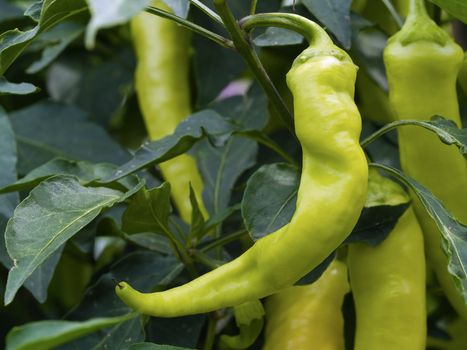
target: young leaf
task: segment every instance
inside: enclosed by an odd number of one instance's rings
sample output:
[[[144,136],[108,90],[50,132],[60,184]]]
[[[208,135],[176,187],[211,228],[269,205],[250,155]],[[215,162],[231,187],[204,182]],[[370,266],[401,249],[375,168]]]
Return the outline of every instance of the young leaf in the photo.
[[[0,77],[0,95],[12,94],[19,95],[26,95],[34,93],[40,91],[40,89],[32,84],[28,83],[14,83],[7,81],[4,77]]]
[[[202,238],[202,234],[206,231],[204,230],[205,226],[205,220],[199,206],[198,200],[192,187],[190,183],[190,201],[192,209],[190,231],[187,238],[187,242],[193,239],[198,240]]]
[[[137,317],[138,313],[132,313],[121,316],[108,318],[97,318],[88,320],[83,322],[56,320],[51,320],[32,322],[22,326],[14,327],[8,334],[6,338],[6,350],[48,349],[57,347],[70,341],[96,331],[128,320]]]
[[[300,179],[299,171],[296,167],[283,163],[277,163],[275,164],[265,165],[258,169],[248,180],[242,201],[242,214],[245,225],[250,234],[255,241],[270,233],[275,231],[288,223],[294,214],[298,187]]]
[[[224,135],[234,130],[234,126],[223,118],[217,113],[211,110],[205,110],[192,115],[180,123],[173,134],[157,141],[145,144],[138,150],[130,161],[120,166],[112,176],[106,177],[101,181],[105,183],[114,181],[138,170],[164,161],[172,158],[185,152],[191,148],[193,144],[208,135],[213,136],[217,136]]]
[[[95,38],[98,30],[118,25],[127,22],[132,17],[141,11],[149,4],[150,0],[134,0],[130,1],[124,0],[87,0],[91,14],[91,19],[87,27],[85,41],[87,48],[93,48],[95,44]]]
[[[350,49],[350,44],[351,31],[350,24],[350,12],[351,0],[329,0],[325,1],[309,0],[302,0],[302,2],[313,15],[336,36],[337,40],[342,44],[345,49]]]
[[[168,224],[169,216],[171,212],[170,199],[170,184],[166,182],[159,187],[149,190],[144,187],[133,196],[129,205],[122,217],[122,230],[127,233],[131,234],[136,233],[152,232],[164,235],[170,235]]]
[[[19,174],[25,174],[53,158],[60,157],[78,160],[86,160],[97,163],[106,162],[121,164],[129,159],[129,154],[108,135],[106,131],[99,126],[88,121],[86,116],[79,108],[50,102],[40,102],[11,113],[11,120],[16,136],[19,151],[18,170]]]
[[[5,304],[9,304],[26,279],[32,274],[43,261],[58,249],[69,239],[98,215],[102,209],[125,199],[127,194],[114,190],[102,187],[88,188],[81,186],[76,178],[69,176],[57,176],[43,182],[33,190],[27,198],[16,208],[13,216],[9,221],[6,229],[5,236],[7,250],[14,264],[9,272],[5,294]]]
[[[448,268],[467,304],[467,227],[455,219],[452,215],[434,195],[426,188],[411,178],[407,176],[398,170],[381,164],[373,163],[369,165],[381,169],[387,172],[410,187],[417,196],[429,215],[435,222],[441,234],[443,241],[443,248],[448,258]]]
[[[88,9],[84,0],[75,0],[71,1],[65,0],[43,0],[39,22],[36,26],[29,30],[23,31],[17,29],[6,31],[0,35],[0,75],[2,75],[14,61],[25,49],[36,36],[60,22],[72,16],[83,12]]]

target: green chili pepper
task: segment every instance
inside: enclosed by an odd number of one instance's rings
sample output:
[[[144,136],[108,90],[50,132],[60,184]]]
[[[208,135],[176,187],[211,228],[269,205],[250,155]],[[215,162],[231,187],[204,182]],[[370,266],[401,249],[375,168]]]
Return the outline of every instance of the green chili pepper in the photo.
[[[395,111],[395,117],[400,120],[407,119],[429,120],[433,115],[437,114],[454,121],[457,125],[461,126],[456,91],[456,79],[463,60],[463,51],[453,40],[428,17],[423,0],[412,0],[408,18],[401,31],[391,37],[384,53],[384,59],[388,77],[390,101]],[[409,126],[398,129],[401,164],[404,172],[431,190],[461,222],[467,223],[467,171],[465,161],[454,146],[446,146],[433,134],[421,128]],[[427,257],[432,266],[441,285],[451,303],[460,315],[467,319],[467,308],[462,297],[456,288],[454,280],[447,270],[447,258],[441,247],[441,236],[435,224],[418,200],[414,198],[414,208],[424,233]]]
[[[262,350],[288,350],[311,349],[344,350],[344,321],[341,309],[345,294],[349,292],[349,285],[347,279],[347,269],[344,263],[334,260],[320,278],[311,285],[290,287],[268,298],[266,305],[266,312],[267,324],[265,334],[265,344]]]
[[[190,37],[187,31],[173,22],[147,13],[142,13],[134,17],[131,23],[132,36],[138,62],[135,74],[135,85],[139,102],[150,139],[157,140],[173,133],[177,125],[191,114],[189,79],[189,63]],[[203,182],[194,159],[189,154],[185,154],[160,164],[161,173],[167,181],[171,183],[171,193],[175,204],[183,220],[187,222],[191,222],[191,203],[189,199],[189,183],[193,188],[197,199],[202,199]],[[155,6],[170,12],[170,8],[162,1],[158,0],[151,3]],[[199,207],[205,216],[206,210],[201,202]]]
[[[355,304],[357,321],[356,326],[355,350],[390,350],[394,349],[403,350],[424,350],[426,335],[425,280],[425,258],[423,248],[423,235],[412,208],[409,208],[400,218],[392,231],[386,239],[376,247],[372,247],[363,243],[354,244],[349,247],[348,260],[351,287]]]
[[[339,246],[352,230],[357,221],[365,201],[367,189],[368,167],[364,153],[359,144],[361,128],[361,118],[353,99],[356,74],[356,68],[347,53],[334,45],[324,30],[316,24],[300,16],[289,14],[263,14],[253,16],[242,22],[243,27],[264,25],[288,26],[305,34],[311,43],[310,47],[299,55],[287,75],[287,82],[294,99],[296,133],[303,149],[303,166],[295,212],[289,224],[260,239],[240,257],[184,285],[162,292],[142,294],[123,282],[117,284],[116,293],[126,304],[140,312],[151,315],[168,317],[206,312],[265,297],[291,285],[314,268]]]
[[[462,65],[461,69],[458,76],[458,81],[460,85],[463,90],[464,94],[467,95],[467,52],[466,52],[464,57],[464,61]]]

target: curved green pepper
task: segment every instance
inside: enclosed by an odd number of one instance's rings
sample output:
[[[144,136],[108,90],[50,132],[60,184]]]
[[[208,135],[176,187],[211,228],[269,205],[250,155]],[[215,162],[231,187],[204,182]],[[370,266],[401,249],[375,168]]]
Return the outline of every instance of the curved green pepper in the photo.
[[[301,31],[311,37],[311,46],[299,55],[287,75],[287,82],[294,99],[296,133],[303,149],[303,167],[295,212],[289,224],[257,241],[251,248],[238,258],[184,285],[163,292],[141,293],[122,282],[117,285],[116,293],[126,304],[140,312],[151,315],[168,317],[206,312],[265,297],[291,285],[314,268],[342,243],[352,230],[357,221],[364,204],[367,190],[368,166],[364,153],[359,144],[361,128],[361,118],[353,99],[356,74],[356,68],[347,53],[334,45],[324,30],[313,22],[307,20],[300,16],[288,14],[265,15],[280,20],[277,25],[283,25],[284,20],[293,21]]]

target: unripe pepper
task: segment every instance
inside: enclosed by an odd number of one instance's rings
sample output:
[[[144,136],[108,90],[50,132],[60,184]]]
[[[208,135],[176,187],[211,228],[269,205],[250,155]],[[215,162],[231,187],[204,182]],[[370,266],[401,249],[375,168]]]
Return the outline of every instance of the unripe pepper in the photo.
[[[303,167],[297,198],[296,210],[289,224],[260,239],[240,257],[184,285],[163,292],[141,293],[122,282],[117,285],[116,293],[126,304],[142,313],[166,317],[200,313],[236,305],[273,294],[291,285],[318,265],[343,242],[355,226],[365,201],[367,189],[368,167],[364,153],[359,144],[361,128],[361,118],[353,99],[356,74],[356,68],[347,53],[334,45],[324,30],[316,24],[300,16],[289,14],[263,14],[252,17],[251,25],[284,25],[285,20],[306,35],[311,42],[311,46],[299,55],[287,75],[287,82],[294,99],[296,133],[303,149]]]
[[[296,286],[290,287],[268,298],[266,304],[266,315],[267,321],[265,335],[265,344],[262,350],[292,350],[305,349],[328,350],[344,350],[344,321],[341,309],[345,295],[350,291],[347,275],[347,269],[344,263],[334,260],[320,278],[312,284],[304,286]]]
[[[408,18],[401,31],[389,39],[389,43],[384,52],[384,58],[388,79],[390,101],[395,111],[395,117],[399,120],[407,119],[428,120],[436,114],[454,121],[459,127],[461,124],[456,92],[456,79],[463,60],[463,51],[454,41],[427,16],[423,0],[412,0]],[[419,182],[433,192],[454,215],[457,219],[467,224],[467,171],[464,159],[455,147],[443,144],[436,135],[422,128],[413,126],[405,126],[398,129],[401,164],[405,173]],[[455,284],[454,280],[447,270],[447,257],[441,246],[441,236],[435,224],[419,201],[413,195],[416,214],[424,233],[427,257],[432,266],[443,289],[452,305],[463,318],[467,319],[467,308]]]
[[[172,21],[146,13],[140,13],[131,20],[131,28],[134,46],[137,58],[137,66],[135,74],[135,85],[139,103],[150,139],[157,140],[172,134],[179,123],[190,115],[191,111],[189,80],[189,61],[190,39],[189,32]],[[184,154],[160,164],[160,168],[163,176],[171,185],[171,193],[175,204],[183,220],[187,222],[191,222],[191,204],[189,198],[189,183],[193,188],[198,201],[202,198],[203,182],[198,170],[194,158],[187,154]],[[169,11],[171,9],[162,1],[158,0],[151,3],[157,7]],[[203,214],[207,213],[201,202],[200,207]]]
[[[462,65],[461,69],[458,76],[458,81],[460,85],[463,90],[464,94],[467,95],[467,52],[466,52],[464,57],[464,61]]]
[[[350,280],[356,311],[356,333],[354,350],[424,350],[426,335],[425,278],[425,258],[423,248],[423,235],[411,206],[400,218],[392,231],[384,241],[375,247],[360,243],[350,245],[348,253],[348,263],[350,275]]]

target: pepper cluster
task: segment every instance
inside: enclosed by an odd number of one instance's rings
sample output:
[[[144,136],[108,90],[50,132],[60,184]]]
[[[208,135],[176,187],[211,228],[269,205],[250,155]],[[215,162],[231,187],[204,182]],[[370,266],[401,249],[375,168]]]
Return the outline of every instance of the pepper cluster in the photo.
[[[123,302],[141,313],[161,317],[172,317],[214,311],[222,308],[239,306],[266,297],[265,349],[344,349],[344,319],[341,311],[345,295],[351,290],[356,313],[355,349],[425,349],[427,341],[426,273],[433,271],[449,301],[460,317],[467,321],[467,307],[448,269],[448,260],[442,248],[442,238],[438,228],[418,198],[412,193],[412,203],[400,217],[388,237],[375,247],[362,243],[349,244],[345,249],[340,248],[338,256],[315,283],[305,286],[292,286],[301,278],[314,269],[342,245],[356,224],[364,206],[368,191],[368,160],[359,142],[361,127],[360,107],[365,117],[379,116],[382,122],[412,119],[426,122],[434,115],[441,115],[461,127],[456,89],[456,82],[464,57],[463,50],[428,15],[423,0],[397,1],[396,8],[406,19],[401,31],[379,18],[371,18],[393,34],[383,52],[389,86],[389,96],[377,87],[365,72],[357,74],[357,67],[345,51],[336,46],[320,26],[297,15],[254,16],[241,22],[246,31],[256,26],[277,26],[295,30],[305,36],[311,45],[298,55],[287,74],[287,84],[293,98],[295,132],[302,149],[302,168],[295,212],[288,224],[257,241],[239,257],[181,286],[161,292],[140,293],[124,282],[117,283],[116,292]],[[150,138],[157,139],[172,133],[179,122],[190,113],[187,45],[176,45],[186,50],[157,50],[162,40],[168,43],[163,47],[172,48],[171,40],[186,40],[186,35],[175,24],[144,14],[133,19],[132,28],[137,56],[136,88]],[[430,190],[462,222],[467,223],[467,167],[464,159],[455,147],[445,145],[431,132],[416,126],[405,126],[398,129],[399,147],[402,171]],[[191,220],[187,184],[191,183],[199,199],[202,192],[202,181],[193,159],[185,154],[161,165],[162,175],[172,184],[174,201],[185,221]],[[370,14],[376,2],[354,1],[354,11]],[[356,80],[359,106],[353,101]],[[230,348],[247,348],[247,343]],[[160,1],[155,6],[164,6]]]

